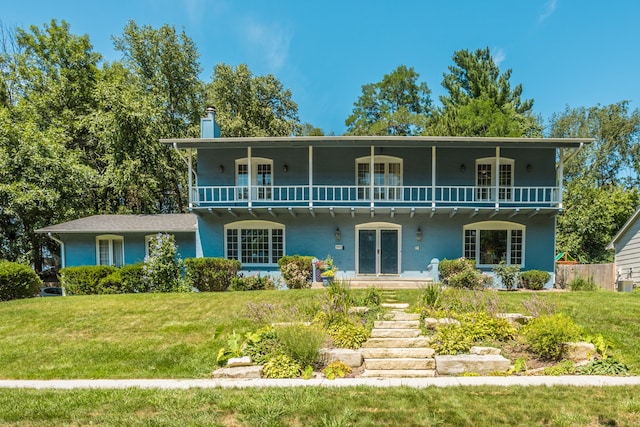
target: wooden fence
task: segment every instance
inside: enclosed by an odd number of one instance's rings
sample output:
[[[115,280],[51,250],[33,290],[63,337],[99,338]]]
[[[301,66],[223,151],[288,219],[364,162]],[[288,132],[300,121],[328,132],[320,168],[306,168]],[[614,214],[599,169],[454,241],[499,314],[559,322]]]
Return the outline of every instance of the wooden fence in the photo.
[[[616,291],[616,282],[615,264],[611,263],[606,264],[556,264],[556,287],[566,288],[570,281],[577,277],[588,279],[592,277],[598,286],[606,290]]]

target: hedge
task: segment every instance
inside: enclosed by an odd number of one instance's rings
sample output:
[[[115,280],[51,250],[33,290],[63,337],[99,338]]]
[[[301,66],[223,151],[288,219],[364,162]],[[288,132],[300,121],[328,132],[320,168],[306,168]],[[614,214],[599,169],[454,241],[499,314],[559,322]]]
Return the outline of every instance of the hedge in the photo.
[[[543,289],[544,285],[550,280],[550,275],[548,272],[539,270],[531,270],[520,273],[519,278],[520,281],[525,288],[531,290],[539,290]]]
[[[241,267],[241,263],[237,260],[232,260],[221,258],[185,258],[186,275],[188,285],[196,288],[200,291],[227,291],[232,283],[232,279],[236,276]]]
[[[148,287],[143,280],[143,263],[138,263],[134,264],[126,265],[116,271],[101,279],[99,282],[100,293],[108,293],[113,294],[128,293],[147,292],[149,291]]]
[[[61,269],[59,273],[61,284],[69,294],[76,295],[86,295],[106,293],[100,285],[100,281],[111,274],[117,271],[117,267],[111,266],[100,265],[98,266],[82,266],[68,267]]]
[[[309,256],[295,255],[290,256],[283,256],[278,261],[278,265],[285,282],[290,289],[299,289],[309,287],[311,286],[312,276],[312,263],[313,257]]]
[[[38,292],[42,282],[36,273],[28,266],[14,262],[4,261],[0,261],[0,301],[6,301],[15,299],[26,298],[35,296]]]

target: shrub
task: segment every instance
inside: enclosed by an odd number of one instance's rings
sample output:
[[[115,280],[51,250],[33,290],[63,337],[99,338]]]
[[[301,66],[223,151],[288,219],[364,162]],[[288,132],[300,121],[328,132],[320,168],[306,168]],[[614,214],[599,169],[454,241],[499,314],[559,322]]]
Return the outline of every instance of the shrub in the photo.
[[[351,374],[352,368],[340,361],[334,361],[328,365],[323,369],[323,373],[327,379],[332,380],[336,378],[343,378],[347,375]]]
[[[159,233],[150,239],[149,256],[145,257],[143,268],[143,281],[151,292],[184,292],[189,290],[182,276],[183,262],[177,253],[177,249],[174,236],[167,234]]]
[[[576,373],[577,368],[573,362],[568,360],[565,360],[556,365],[544,368],[542,371],[542,375],[553,376],[572,375]]]
[[[439,263],[439,273],[441,281],[447,284],[449,277],[467,270],[475,270],[475,262],[471,260],[464,258],[460,258],[452,260],[444,259]]]
[[[543,289],[544,285],[549,281],[551,276],[548,272],[539,270],[531,270],[520,273],[519,278],[520,282],[525,289],[534,290],[539,290]]]
[[[15,299],[32,297],[36,295],[42,282],[36,273],[28,266],[14,262],[0,261],[0,301],[6,301]]]
[[[503,286],[508,290],[514,289],[516,283],[516,279],[520,268],[518,265],[508,265],[502,260],[499,264],[494,266],[492,270],[501,280]]]
[[[292,325],[276,329],[276,334],[277,338],[281,344],[283,353],[303,366],[313,365],[319,357],[319,350],[325,339],[325,335],[321,331],[314,327],[300,324],[294,324]]]
[[[61,284],[69,294],[78,295],[83,295],[100,294],[104,292],[100,284],[100,280],[117,271],[117,268],[113,266],[99,265],[97,266],[83,266],[67,267],[60,270],[60,276]]]
[[[420,307],[431,309],[437,309],[441,307],[443,296],[443,291],[439,284],[432,283],[427,285],[423,288],[421,288],[420,293],[418,299],[418,303]]]
[[[447,279],[447,284],[453,288],[466,289],[483,289],[485,285],[485,281],[481,273],[475,270],[468,269],[455,274],[454,274]]]
[[[433,336],[431,340],[431,347],[435,350],[437,354],[446,355],[453,355],[469,351],[473,343],[470,337],[466,333],[465,329],[461,325],[455,324],[450,324],[439,327],[437,332]]]
[[[143,280],[143,263],[137,263],[123,266],[114,272],[103,278],[98,283],[100,293],[110,293],[112,294],[127,293],[148,292],[148,288]]]
[[[528,345],[533,353],[544,359],[557,360],[563,356],[564,350],[564,343],[574,341],[580,338],[581,332],[580,328],[575,324],[573,320],[566,316],[561,314],[537,317],[523,327],[522,332]]]
[[[193,286],[200,291],[227,291],[231,285],[232,281],[237,275],[241,267],[240,261],[221,258],[189,258],[185,260],[186,274],[186,280],[189,286]]]
[[[602,359],[595,360],[579,369],[578,372],[584,375],[627,375],[630,370],[627,365],[612,358],[608,358]]]
[[[282,354],[269,359],[265,364],[263,370],[263,375],[267,378],[294,378],[299,376],[302,370],[300,365],[294,360],[286,355]]]
[[[363,343],[368,340],[370,333],[365,327],[355,324],[348,320],[347,320],[331,325],[328,329],[328,333],[332,338],[335,345],[340,348],[357,349],[361,347]]]
[[[357,304],[360,305],[372,308],[380,307],[382,302],[382,291],[374,287],[368,287],[362,297],[358,299]]]
[[[571,280],[568,285],[571,291],[597,291],[598,287],[592,275],[587,279],[581,277],[577,277]]]
[[[500,341],[507,341],[514,338],[516,331],[509,321],[503,318],[498,318],[493,316],[486,312],[480,312],[470,313],[460,316],[458,320],[460,321],[466,335],[474,342],[481,341],[487,339],[492,339]]]
[[[277,261],[283,278],[285,282],[290,289],[301,289],[310,287],[312,280],[312,263],[313,257],[309,256],[294,255],[292,256],[284,256]]]
[[[273,278],[269,275],[264,276],[256,275],[245,276],[241,274],[241,275],[232,278],[229,288],[230,291],[242,291],[265,290],[271,290],[276,289],[276,283]]]
[[[270,327],[264,327],[256,332],[256,339],[248,341],[244,350],[244,354],[250,356],[253,363],[260,364],[264,364],[270,359],[278,355],[283,354],[283,347],[274,328]]]

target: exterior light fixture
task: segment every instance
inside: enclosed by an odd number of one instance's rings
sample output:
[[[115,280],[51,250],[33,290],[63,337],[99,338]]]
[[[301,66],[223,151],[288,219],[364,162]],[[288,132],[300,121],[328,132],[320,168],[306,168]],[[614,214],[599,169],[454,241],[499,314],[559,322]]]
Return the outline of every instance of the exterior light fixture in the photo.
[[[341,232],[339,228],[340,227],[337,227],[335,233],[335,237],[336,241],[340,241],[341,239]]]
[[[526,165],[526,170],[527,172],[531,172],[532,170],[532,166],[530,163]]]
[[[460,165],[460,172],[463,173],[466,171],[466,167],[464,163],[463,163],[461,164]]]
[[[419,226],[416,232],[416,239],[417,241],[421,241],[423,236],[422,235],[422,231],[420,227]]]
[[[219,173],[223,173],[225,169],[224,166],[225,165],[220,164],[218,170]]]
[[[286,163],[284,164],[282,169],[284,173],[288,172],[288,166]]]

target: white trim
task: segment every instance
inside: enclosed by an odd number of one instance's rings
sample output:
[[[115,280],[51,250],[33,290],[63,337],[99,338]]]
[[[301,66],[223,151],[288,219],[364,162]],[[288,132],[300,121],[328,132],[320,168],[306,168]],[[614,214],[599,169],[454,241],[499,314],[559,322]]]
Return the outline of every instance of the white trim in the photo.
[[[358,166],[361,164],[368,164],[369,168],[369,181],[368,188],[369,198],[373,207],[374,200],[402,200],[402,190],[399,190],[399,194],[394,195],[391,191],[394,187],[398,188],[403,186],[403,172],[404,174],[403,158],[393,156],[381,155],[373,155],[374,150],[372,146],[371,155],[360,157],[355,159],[355,184],[357,188],[365,188],[358,181]],[[393,184],[389,183],[390,176],[389,167],[390,164],[399,164],[400,169],[399,174],[399,182]],[[375,164],[384,164],[384,183],[381,185],[375,185]],[[382,198],[375,196],[381,193],[375,189],[381,187],[386,189]],[[395,196],[390,198],[390,195]]]
[[[467,230],[476,230],[475,255],[476,266],[480,268],[490,268],[495,264],[479,264],[480,252],[479,248],[480,242],[480,231],[485,230],[490,230],[494,231],[507,230],[507,246],[506,251],[509,265],[518,265],[521,267],[525,267],[526,226],[518,223],[505,221],[482,221],[469,224],[463,226],[462,241],[462,256],[465,257],[466,249],[465,235]],[[517,230],[522,232],[521,251],[521,264],[510,264],[511,252],[512,235],[510,231]]]
[[[515,160],[510,158],[500,157],[499,154],[499,147],[496,147],[497,156],[491,157],[478,158],[475,160],[474,179],[474,183],[477,188],[476,193],[476,199],[479,201],[495,201],[497,205],[501,201],[512,201],[514,193],[513,190],[515,178]],[[495,169],[491,171],[491,182],[485,185],[480,185],[478,177],[478,165],[488,165]],[[508,186],[500,186],[500,165],[511,165],[510,178],[510,182]],[[499,198],[501,188],[502,189],[509,189],[509,197]],[[478,197],[478,192],[483,189],[489,190],[488,197]],[[495,197],[492,193],[495,193]]]
[[[120,266],[124,265],[125,256],[125,252],[124,237],[120,235],[105,234],[96,236],[95,240],[96,258],[96,265],[100,265]],[[113,243],[115,241],[120,241],[122,246],[122,257],[120,265],[114,260]],[[104,264],[99,261],[101,261],[100,254],[100,241],[108,241],[108,256],[107,263]]]
[[[359,256],[359,232],[362,230],[376,230],[376,256],[375,275],[378,276],[383,275],[380,271],[381,267],[380,262],[380,255],[379,251],[380,247],[380,230],[394,230],[398,232],[397,258],[398,262],[397,273],[387,273],[384,275],[400,275],[402,271],[402,225],[386,222],[370,222],[356,225],[355,228],[355,269],[356,275],[360,275]],[[372,274],[366,274],[367,276]]]
[[[224,225],[224,235],[223,239],[224,245],[224,257],[228,259],[229,258],[228,249],[228,235],[227,231],[230,229],[239,231],[244,230],[254,230],[258,229],[263,230],[269,230],[269,243],[269,253],[268,257],[270,262],[273,258],[273,230],[282,230],[282,256],[286,255],[286,228],[284,224],[270,221],[258,220],[243,220],[230,223]],[[277,262],[261,263],[246,263],[242,262],[242,249],[240,239],[237,243],[238,259],[242,264],[243,268],[248,267],[272,267],[277,266]]]
[[[239,194],[239,199],[252,201],[253,200],[270,200],[272,196],[272,187],[274,186],[275,178],[273,159],[260,157],[251,157],[251,151],[249,148],[248,152],[249,156],[244,158],[236,159],[234,167],[235,185],[247,189],[247,197],[245,198],[243,194]],[[258,165],[268,165],[270,168],[270,174],[271,182],[267,186],[257,182],[258,172]],[[247,165],[247,177],[248,181],[246,185],[241,185],[239,182],[239,178],[238,167],[241,165]],[[262,197],[258,197],[258,193],[260,189],[271,189]],[[254,187],[256,190],[256,197],[251,197]]]

